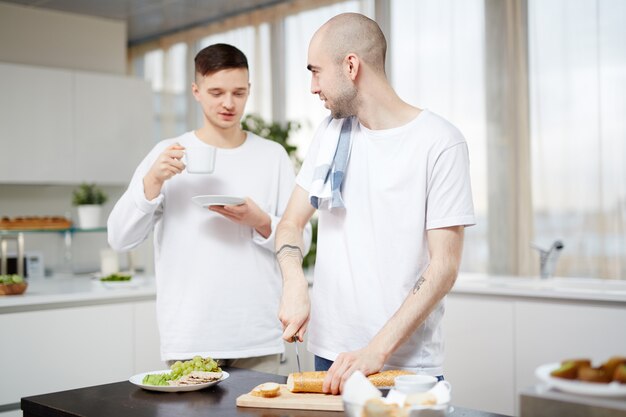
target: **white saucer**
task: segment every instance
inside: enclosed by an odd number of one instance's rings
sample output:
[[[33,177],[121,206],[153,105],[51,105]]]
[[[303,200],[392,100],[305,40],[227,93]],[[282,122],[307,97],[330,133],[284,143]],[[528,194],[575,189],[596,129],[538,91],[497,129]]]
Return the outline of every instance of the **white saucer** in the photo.
[[[245,199],[241,197],[222,195],[201,195],[192,197],[192,201],[199,206],[204,208],[215,205],[223,206],[226,205],[239,205],[245,203]]]

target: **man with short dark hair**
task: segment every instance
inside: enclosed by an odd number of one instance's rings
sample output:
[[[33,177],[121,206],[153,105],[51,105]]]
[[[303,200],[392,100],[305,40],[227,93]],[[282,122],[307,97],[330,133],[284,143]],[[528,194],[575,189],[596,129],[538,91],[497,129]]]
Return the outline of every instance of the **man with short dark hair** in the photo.
[[[278,144],[242,130],[240,123],[250,89],[247,59],[240,50],[231,45],[215,44],[201,50],[195,58],[195,78],[191,89],[203,112],[204,124],[198,129],[158,143],[139,165],[127,190],[114,207],[108,222],[109,243],[115,250],[128,250],[138,245],[154,230],[155,267],[157,290],[157,314],[161,345],[161,358],[170,364],[177,360],[187,360],[199,355],[220,360],[220,364],[278,373],[280,353],[284,351],[280,323],[275,316],[279,303],[281,280],[273,253],[275,228],[285,208],[294,184],[294,168],[284,148]],[[215,166],[212,174],[193,174],[186,171],[183,159],[185,148],[192,147],[217,147]],[[192,197],[199,195],[246,197],[244,202],[236,206],[226,202],[204,208],[193,204]],[[301,238],[310,243],[310,227]]]
[[[314,35],[309,45],[308,68],[312,73],[311,92],[318,95],[332,115],[319,126],[296,181],[297,185],[277,230],[276,249],[283,276],[283,293],[279,318],[283,325],[283,340],[290,341],[295,334],[300,341],[308,330],[308,348],[315,356],[316,370],[329,370],[323,385],[324,392],[338,393],[349,376],[357,369],[368,375],[386,368],[402,368],[443,378],[443,342],[440,325],[443,314],[443,299],[455,282],[461,258],[464,227],[474,224],[467,145],[461,133],[441,116],[406,103],[396,94],[385,75],[386,40],[376,22],[360,14],[346,13],[331,18]],[[319,223],[314,283],[310,300],[301,265],[302,255],[294,247],[304,249],[301,232],[317,208]]]

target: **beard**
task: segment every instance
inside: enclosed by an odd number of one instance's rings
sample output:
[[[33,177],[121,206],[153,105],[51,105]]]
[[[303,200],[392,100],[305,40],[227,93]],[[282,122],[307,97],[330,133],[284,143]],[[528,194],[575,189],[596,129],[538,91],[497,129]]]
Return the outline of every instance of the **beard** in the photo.
[[[357,95],[357,90],[355,86],[348,82],[343,82],[339,87],[336,96],[333,100],[334,104],[330,106],[331,116],[335,119],[345,118],[356,115],[356,111],[358,102]]]

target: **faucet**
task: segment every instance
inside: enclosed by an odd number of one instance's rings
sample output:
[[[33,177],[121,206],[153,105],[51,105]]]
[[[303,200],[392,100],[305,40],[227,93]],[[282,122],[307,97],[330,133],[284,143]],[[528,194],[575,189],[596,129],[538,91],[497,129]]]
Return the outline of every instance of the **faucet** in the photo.
[[[534,244],[531,245],[534,249],[538,250],[540,257],[540,275],[541,279],[546,279],[551,277],[554,272],[558,258],[560,254],[560,251],[564,248],[564,244],[560,240],[556,240],[549,249],[545,249],[538,246]]]

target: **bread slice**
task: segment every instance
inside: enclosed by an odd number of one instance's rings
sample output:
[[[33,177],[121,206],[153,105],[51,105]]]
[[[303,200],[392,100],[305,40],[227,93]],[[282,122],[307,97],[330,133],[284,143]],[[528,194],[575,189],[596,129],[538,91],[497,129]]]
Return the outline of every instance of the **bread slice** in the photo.
[[[276,397],[280,394],[280,384],[273,382],[267,382],[257,386],[251,391],[251,395],[259,397],[267,398],[271,398]]]
[[[362,413],[362,417],[405,417],[407,413],[396,404],[387,404],[382,400],[378,398],[374,398],[367,401],[364,405]]]

